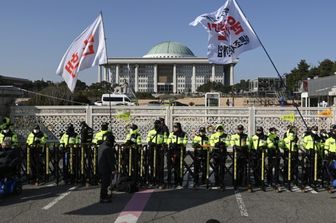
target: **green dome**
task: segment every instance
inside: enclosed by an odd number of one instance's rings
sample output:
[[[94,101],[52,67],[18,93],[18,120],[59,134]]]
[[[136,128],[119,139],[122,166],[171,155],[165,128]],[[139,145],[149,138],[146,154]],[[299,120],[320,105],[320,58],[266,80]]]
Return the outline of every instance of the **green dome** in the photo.
[[[166,41],[158,44],[151,48],[147,54],[142,57],[153,58],[171,58],[190,57],[195,57],[192,51],[187,47],[180,43],[171,41]]]

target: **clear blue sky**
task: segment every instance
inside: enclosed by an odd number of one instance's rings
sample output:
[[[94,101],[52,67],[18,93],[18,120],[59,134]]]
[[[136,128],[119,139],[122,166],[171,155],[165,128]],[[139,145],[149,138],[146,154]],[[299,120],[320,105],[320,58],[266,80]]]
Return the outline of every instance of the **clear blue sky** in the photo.
[[[97,16],[100,10],[103,12],[108,53],[108,57],[141,57],[153,46],[160,42],[170,40],[180,42],[188,46],[198,57],[206,57],[208,33],[201,26],[193,27],[187,25],[200,14],[216,10],[224,4],[224,0],[136,0],[28,0],[1,1],[0,16],[1,39],[0,58],[0,75],[12,76],[36,80],[40,79],[57,81],[62,81],[61,77],[56,75],[55,72],[61,58],[70,44]],[[309,1],[305,0],[284,0],[280,1],[260,0],[237,0],[242,9],[256,31],[275,63],[280,73],[290,72],[298,63],[301,59],[305,59],[311,66],[317,66],[319,62],[325,59],[336,60],[336,0]],[[240,61],[236,67],[235,81],[242,79],[252,79],[258,76],[277,76],[262,48],[240,54]],[[97,81],[97,67],[81,72],[79,78],[89,84]]]

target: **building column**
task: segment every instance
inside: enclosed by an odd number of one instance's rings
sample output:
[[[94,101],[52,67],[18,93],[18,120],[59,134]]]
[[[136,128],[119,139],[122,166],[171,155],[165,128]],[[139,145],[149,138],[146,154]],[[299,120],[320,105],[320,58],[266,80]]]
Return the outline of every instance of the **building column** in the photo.
[[[176,94],[177,92],[177,81],[176,70],[176,66],[174,63],[173,70],[173,93]]]
[[[192,70],[192,81],[191,79],[192,87],[191,92],[194,93],[196,93],[196,67],[197,66],[193,65]]]
[[[230,64],[230,86],[234,85],[234,64]]]
[[[119,80],[120,82],[119,77],[119,65],[116,65],[116,70],[115,83],[118,84],[119,84]]]
[[[153,85],[153,89],[154,93],[158,93],[158,82],[157,75],[158,77],[157,73],[157,69],[158,65],[156,64],[155,63],[154,68]]]
[[[138,67],[139,67],[137,63],[135,66],[135,75],[134,84],[134,88],[135,92],[138,92]]]
[[[103,71],[104,81],[109,81],[108,78],[108,71],[106,67],[105,66],[101,67],[103,68]]]
[[[215,82],[215,64],[212,64],[212,71],[211,82]]]
[[[102,80],[102,66],[98,66],[98,82],[100,83]]]

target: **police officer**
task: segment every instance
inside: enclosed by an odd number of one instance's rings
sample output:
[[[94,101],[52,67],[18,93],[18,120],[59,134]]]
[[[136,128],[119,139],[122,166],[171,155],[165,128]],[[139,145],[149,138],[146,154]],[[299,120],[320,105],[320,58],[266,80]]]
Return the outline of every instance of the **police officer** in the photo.
[[[10,126],[11,124],[10,118],[8,117],[4,117],[0,125],[0,131],[2,131],[6,126]]]
[[[108,135],[112,135],[113,137],[113,133],[109,130],[108,129],[108,122],[107,124],[106,122],[101,125],[101,130],[95,134],[94,139],[93,137],[92,143],[96,144],[98,145],[104,141],[107,136]]]
[[[160,130],[161,134],[163,134],[166,140],[165,139],[165,143],[166,145],[167,141],[169,134],[169,129],[165,123],[165,119],[161,117],[160,116],[159,120],[161,124]]]
[[[283,177],[284,181],[288,183],[289,190],[291,186],[291,182],[293,179],[293,177],[295,177],[294,182],[297,186],[298,182],[298,163],[299,165],[298,152],[299,149],[298,144],[299,140],[297,134],[297,130],[293,125],[287,132],[286,137],[284,137],[283,142],[283,146],[284,152],[283,156],[284,162],[284,175]],[[290,167],[289,165],[289,160],[291,163]],[[290,170],[290,175],[289,173]]]
[[[213,150],[212,154],[214,165],[215,185],[217,187],[221,187],[223,190],[225,187],[224,181],[225,167],[227,152],[227,148],[229,145],[230,140],[228,135],[224,133],[224,129],[222,125],[217,125],[215,130],[216,132],[211,135],[210,140],[210,145],[212,146]]]
[[[292,125],[287,125],[286,130],[283,137],[284,138],[288,137],[287,136],[288,133],[289,135],[289,133],[293,127]]]
[[[102,142],[101,141],[98,150],[98,169],[99,175],[101,179],[100,202],[103,203],[111,202],[112,194],[108,195],[108,188],[110,185],[112,181],[113,173],[115,170],[115,164],[116,164],[114,151],[114,147],[115,139],[113,135],[109,134],[108,133]]]
[[[173,167],[174,171],[174,184],[177,190],[182,188],[183,179],[184,167],[184,158],[186,149],[186,145],[188,141],[187,134],[183,131],[181,127],[181,123],[177,122],[173,124],[173,132],[170,133],[167,141],[169,149],[168,150],[168,159],[167,163],[168,169],[168,185],[172,184],[171,183],[171,170]]]
[[[264,129],[260,126],[256,128],[256,134],[251,137],[249,145],[250,145],[250,151],[249,149],[253,173],[255,186],[257,187],[261,186],[262,189],[265,190],[264,177],[265,169],[264,171],[265,163],[264,156],[261,154],[265,154],[265,151],[267,147],[267,137],[264,133]]]
[[[26,143],[27,145],[27,156],[29,152],[29,155],[34,159],[30,160],[33,161],[32,170],[32,179],[34,183],[35,181],[35,185],[39,185],[40,181],[42,177],[43,163],[45,149],[45,145],[47,141],[48,137],[47,135],[40,130],[40,126],[36,125],[30,134],[28,135]]]
[[[81,143],[84,144],[88,144],[92,142],[93,138],[93,129],[87,125],[88,124],[84,121],[83,120],[80,124],[81,129],[80,131],[80,135]]]
[[[329,136],[335,134],[333,133],[334,131],[334,127],[336,127],[336,124],[332,124],[330,127],[328,134]]]
[[[76,155],[79,146],[80,140],[80,136],[75,132],[74,127],[71,123],[67,127],[66,131],[62,136],[60,140],[61,150],[62,148],[63,154],[63,176],[65,184],[70,183],[74,183],[76,180],[76,175],[78,175],[79,167],[78,157]]]
[[[315,157],[315,153],[319,152],[321,148],[321,139],[319,135],[318,134],[318,128],[317,126],[313,126],[310,131],[308,130],[303,139],[302,145],[306,153],[307,159],[305,170],[304,183],[305,181],[306,185],[312,186],[314,182],[314,174],[316,169],[316,172],[318,168],[314,166],[315,162],[314,163],[315,158],[318,159],[318,157]]]
[[[267,155],[268,159],[267,174],[267,182],[272,186],[277,189],[279,188],[279,178],[280,158],[280,152],[279,147],[280,143],[280,139],[278,135],[278,130],[274,127],[273,127],[269,129],[269,132],[267,138]]]
[[[163,165],[163,161],[162,156],[162,146],[163,144],[166,140],[164,135],[161,130],[161,123],[159,120],[155,120],[154,124],[154,128],[149,131],[147,135],[147,140],[146,140],[148,144],[147,153],[147,162],[148,164],[146,173],[150,174],[149,175],[148,180],[150,184],[156,184],[161,187],[164,183],[164,174],[163,169],[161,169]]]
[[[125,144],[126,148],[124,150],[124,155],[127,169],[124,171],[129,174],[128,175],[128,176],[132,176],[135,181],[137,181],[138,177],[139,163],[138,164],[140,152],[142,141],[141,136],[138,131],[138,126],[135,124],[131,124],[129,127],[129,132],[126,137],[126,141]]]
[[[324,147],[324,144],[329,137],[328,133],[327,133],[326,129],[321,129],[320,132],[319,136],[320,136],[321,141],[322,145],[320,146]]]
[[[247,184],[247,171],[248,151],[248,135],[244,133],[244,126],[240,124],[240,125],[237,126],[236,133],[231,136],[231,146],[233,147],[234,153],[234,162],[236,162],[236,165],[234,165],[234,181],[235,187],[244,185],[243,184],[243,180],[245,180],[245,184]]]
[[[194,149],[194,187],[200,186],[199,185],[199,175],[201,170],[202,176],[201,181],[203,185],[205,183],[206,175],[209,167],[209,163],[207,163],[207,153],[210,148],[208,147],[209,145],[209,139],[207,135],[206,136],[206,131],[205,127],[201,127],[198,132],[198,133],[194,138],[192,142],[192,145]]]
[[[324,153],[326,160],[324,164],[325,167],[328,168],[329,164],[334,160],[336,160],[336,125],[334,125],[329,133],[329,137],[328,138],[325,142],[325,149]],[[332,187],[330,184],[328,187],[328,191],[330,192],[332,191]],[[330,181],[330,179],[328,176],[328,181]]]
[[[17,147],[18,145],[18,137],[16,133],[10,129],[10,125],[8,124],[6,125],[4,125],[3,128],[0,133],[0,144],[2,144],[5,140],[10,141],[12,147]]]
[[[80,124],[80,131],[81,151],[80,155],[81,159],[82,165],[84,169],[82,173],[86,172],[84,173],[86,174],[82,174],[82,182],[83,184],[88,183],[94,184],[93,179],[94,179],[92,170],[93,168],[93,161],[92,163],[93,155],[93,148],[91,148],[91,144],[93,139],[93,129],[90,127],[88,125],[84,120]],[[87,167],[86,169],[84,163],[86,163],[85,160],[87,160]]]
[[[28,146],[33,145],[45,145],[47,141],[48,137],[47,135],[40,130],[40,126],[38,125],[37,124],[29,135],[28,134],[27,140],[26,142]]]
[[[61,136],[60,143],[62,145],[65,147],[72,145],[78,145],[80,142],[80,137],[75,131],[73,124],[69,124],[67,127],[66,132]]]

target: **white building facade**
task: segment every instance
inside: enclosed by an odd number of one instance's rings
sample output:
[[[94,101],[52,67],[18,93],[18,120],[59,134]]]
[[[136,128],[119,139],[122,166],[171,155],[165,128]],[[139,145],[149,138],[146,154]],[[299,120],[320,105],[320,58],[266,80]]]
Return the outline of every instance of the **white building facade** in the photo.
[[[179,43],[169,41],[160,43],[153,47],[146,55],[141,58],[109,58],[108,63],[99,67],[98,76],[98,82],[105,81],[115,84],[122,84],[126,83],[137,92],[164,93],[172,93],[176,94],[183,93],[195,93],[198,87],[208,82],[220,82],[225,85],[233,85],[234,67],[236,63],[225,65],[209,64],[208,59],[196,57],[189,48]]]

